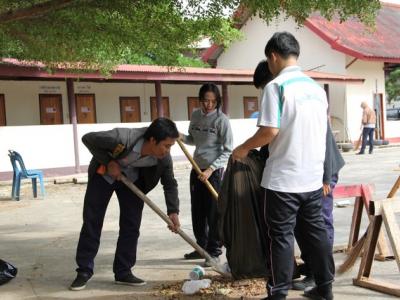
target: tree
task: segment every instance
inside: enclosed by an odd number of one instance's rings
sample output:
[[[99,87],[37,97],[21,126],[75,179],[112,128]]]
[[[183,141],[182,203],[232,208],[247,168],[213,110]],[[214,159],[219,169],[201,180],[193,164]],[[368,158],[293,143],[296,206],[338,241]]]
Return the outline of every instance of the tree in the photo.
[[[267,21],[283,12],[294,17],[300,25],[309,14],[317,10],[328,19],[337,13],[343,20],[354,15],[367,24],[373,24],[376,13],[380,6],[379,0],[258,0],[113,0],[26,0],[16,1],[0,0],[0,57],[9,57],[25,60],[40,61],[53,68],[67,61],[69,67],[80,68],[102,68],[109,71],[116,64],[130,63],[172,65],[188,64],[188,59],[182,59],[182,53],[193,49],[193,45],[205,36],[210,37],[215,43],[226,45],[240,37],[240,33],[234,28],[235,18],[227,18],[240,7],[244,7],[253,15],[258,15]]]
[[[400,68],[397,68],[391,72],[388,78],[385,83],[386,90],[388,103],[390,103],[400,97]]]

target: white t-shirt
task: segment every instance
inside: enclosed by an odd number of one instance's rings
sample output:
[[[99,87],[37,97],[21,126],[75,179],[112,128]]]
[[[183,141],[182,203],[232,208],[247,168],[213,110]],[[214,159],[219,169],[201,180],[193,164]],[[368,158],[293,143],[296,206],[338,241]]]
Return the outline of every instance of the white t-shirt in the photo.
[[[279,133],[269,145],[269,154],[264,171],[261,186],[271,190],[292,193],[299,193],[315,191],[322,187],[323,165],[325,157],[327,121],[327,111],[328,105],[325,91],[313,80],[300,71],[300,66],[291,66],[282,70],[278,76],[265,87],[262,98],[258,126],[279,128]]]

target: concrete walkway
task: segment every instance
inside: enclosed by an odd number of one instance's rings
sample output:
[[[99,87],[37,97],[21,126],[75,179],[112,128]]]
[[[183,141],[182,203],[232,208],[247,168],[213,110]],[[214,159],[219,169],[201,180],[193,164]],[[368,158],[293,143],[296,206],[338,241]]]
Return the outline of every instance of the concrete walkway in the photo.
[[[134,270],[135,274],[147,280],[148,284],[142,288],[114,285],[113,280],[112,265],[118,230],[118,219],[119,211],[116,199],[111,200],[105,220],[100,250],[96,259],[95,274],[84,291],[76,292],[69,291],[68,287],[75,276],[75,265],[74,258],[81,222],[83,198],[86,184],[54,184],[49,179],[46,184],[47,196],[43,199],[33,199],[30,184],[23,185],[20,202],[10,200],[11,187],[9,182],[3,182],[0,186],[0,258],[12,263],[20,269],[17,277],[6,285],[0,286],[0,299],[134,299],[168,299],[159,293],[160,285],[185,280],[196,262],[182,260],[183,254],[192,250],[180,237],[169,232],[162,220],[146,206],[144,212],[138,254],[138,261]],[[340,175],[340,183],[348,184],[363,183],[374,183],[377,189],[373,199],[384,198],[400,173],[400,148],[384,148],[376,150],[373,155],[356,156],[353,152],[343,154],[347,163]],[[358,270],[358,262],[353,271],[337,277],[334,286],[335,299],[387,299],[396,298],[384,294],[353,286],[351,282]],[[176,175],[179,185],[181,204],[181,221],[183,229],[191,235],[190,206],[188,180],[190,169],[188,164],[179,163],[176,167]],[[353,206],[342,208],[335,208],[336,244],[347,244]],[[394,261],[373,263],[373,278],[385,280],[400,284],[400,274]],[[148,195],[155,202],[164,210],[165,206],[162,189],[158,187]],[[305,299],[297,292],[291,291],[288,299]],[[335,254],[336,266],[346,257],[341,253]],[[185,296],[177,295],[182,299],[197,298]],[[365,220],[362,231],[367,227]],[[229,296],[217,296],[222,299]]]

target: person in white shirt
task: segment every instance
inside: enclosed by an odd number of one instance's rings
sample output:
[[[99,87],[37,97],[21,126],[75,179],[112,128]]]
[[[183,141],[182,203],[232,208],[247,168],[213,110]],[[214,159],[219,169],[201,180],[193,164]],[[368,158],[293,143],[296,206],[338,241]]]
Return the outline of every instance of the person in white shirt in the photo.
[[[265,219],[268,227],[270,267],[272,275],[267,284],[268,299],[285,299],[291,284],[293,268],[294,229],[297,221],[298,230],[304,234],[305,243],[315,254],[310,262],[317,287],[305,291],[305,296],[317,299],[333,299],[332,284],[334,277],[334,263],[331,249],[321,212],[322,181],[325,152],[327,124],[327,100],[325,92],[320,86],[302,72],[296,63],[300,52],[299,44],[293,35],[287,32],[276,32],[268,42],[265,49],[269,69],[275,77],[264,89],[258,123],[259,129],[254,135],[233,151],[232,155],[234,160],[239,160],[247,155],[249,150],[269,143],[269,153],[261,184],[266,189],[265,208]]]

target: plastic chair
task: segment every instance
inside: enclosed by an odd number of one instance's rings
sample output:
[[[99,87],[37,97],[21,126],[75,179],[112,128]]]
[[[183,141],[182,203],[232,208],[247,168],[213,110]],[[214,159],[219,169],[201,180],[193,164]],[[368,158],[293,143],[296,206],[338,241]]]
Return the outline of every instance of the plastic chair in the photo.
[[[42,197],[44,197],[45,193],[43,177],[43,172],[40,170],[27,170],[21,156],[18,152],[12,150],[8,150],[11,163],[13,167],[14,173],[13,171],[12,194],[12,199],[19,200],[20,196],[21,179],[32,179],[32,184],[33,194],[34,198],[37,198],[37,178],[40,182],[41,192]]]

